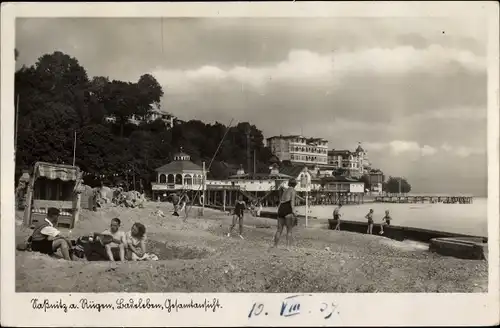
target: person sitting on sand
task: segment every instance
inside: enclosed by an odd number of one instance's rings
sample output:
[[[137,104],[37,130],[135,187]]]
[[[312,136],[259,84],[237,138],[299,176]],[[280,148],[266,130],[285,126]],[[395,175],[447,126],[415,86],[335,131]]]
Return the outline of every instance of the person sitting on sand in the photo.
[[[126,237],[124,232],[120,230],[121,222],[120,218],[114,218],[111,220],[110,229],[106,230],[98,235],[105,236],[112,236],[111,242],[105,244],[104,246],[107,254],[110,261],[115,261],[114,251],[119,250],[119,257],[120,261],[125,261],[125,250],[127,247],[126,242]]]
[[[140,223],[135,223],[131,228],[131,230],[127,232],[126,236],[127,246],[127,258],[134,261],[143,260],[147,256],[146,251],[146,229],[144,225]]]
[[[337,222],[336,226],[334,230],[336,230],[340,231],[341,217],[340,209],[342,208],[342,204],[340,204],[334,209],[333,216],[334,222]]]
[[[239,195],[238,199],[236,202],[233,215],[232,223],[230,227],[229,231],[227,235],[229,237],[231,234],[236,224],[236,220],[238,219],[239,227],[239,238],[244,239],[242,235],[243,233],[243,225],[244,211],[247,207],[242,195]]]
[[[295,187],[297,183],[295,179],[290,179],[288,183],[288,188],[285,189],[281,197],[280,202],[278,206],[277,217],[278,221],[277,230],[274,237],[274,247],[277,247],[280,238],[284,228],[286,225],[286,242],[287,248],[290,244],[292,235],[292,231],[296,217],[295,210],[295,204],[296,192]]]
[[[389,210],[387,210],[385,211],[385,215],[382,219],[382,223],[380,229],[380,234],[384,234],[384,227],[389,226],[392,219],[389,213]]]
[[[72,260],[71,251],[71,244],[69,240],[63,236],[59,230],[54,227],[57,223],[60,212],[57,208],[49,208],[47,212],[47,218],[37,224],[30,238],[32,252],[34,251],[49,255],[53,255],[60,248],[63,258],[66,260]]]
[[[368,214],[364,217],[368,220],[368,223],[367,234],[372,234],[374,220],[373,222],[373,213],[374,213],[373,209],[370,209]]]

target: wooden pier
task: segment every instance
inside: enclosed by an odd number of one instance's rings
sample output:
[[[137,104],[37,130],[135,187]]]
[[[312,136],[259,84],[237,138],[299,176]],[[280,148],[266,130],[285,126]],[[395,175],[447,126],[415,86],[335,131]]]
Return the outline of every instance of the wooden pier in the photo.
[[[233,208],[240,194],[247,204],[259,202],[265,207],[276,207],[279,203],[282,191],[274,189],[263,191],[250,191],[242,189],[238,186],[207,186],[205,193],[205,206],[209,207],[214,206],[226,210]],[[340,203],[344,205],[353,204],[360,204],[364,203],[364,194],[360,193],[337,192],[329,191],[313,191],[308,193],[308,203],[310,206],[315,205],[336,205]],[[201,205],[201,193],[190,189],[187,193],[194,204]],[[297,192],[296,206],[305,205],[305,192]],[[196,200],[194,198],[197,193]]]
[[[373,202],[392,203],[400,203],[409,204],[426,203],[433,204],[437,203],[446,204],[473,204],[473,196],[433,196],[429,195],[421,196],[407,196],[397,195],[395,196],[376,196]]]

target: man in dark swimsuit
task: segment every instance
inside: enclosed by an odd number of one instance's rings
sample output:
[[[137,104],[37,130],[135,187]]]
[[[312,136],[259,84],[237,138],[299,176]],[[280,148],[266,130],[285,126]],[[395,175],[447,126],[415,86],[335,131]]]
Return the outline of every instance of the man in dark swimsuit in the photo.
[[[277,215],[278,225],[277,230],[274,237],[274,247],[277,247],[281,235],[285,226],[287,230],[286,235],[286,242],[288,247],[290,244],[295,219],[296,221],[295,210],[295,187],[297,183],[295,179],[290,179],[288,183],[288,188],[284,192],[282,196],[281,201],[278,207],[278,211]]]
[[[243,229],[243,225],[244,211],[246,208],[246,204],[243,200],[243,196],[241,195],[240,195],[235,205],[233,216],[233,220],[229,230],[228,237],[230,236],[236,224],[236,220],[238,219],[239,223],[239,238],[244,239],[242,235]]]

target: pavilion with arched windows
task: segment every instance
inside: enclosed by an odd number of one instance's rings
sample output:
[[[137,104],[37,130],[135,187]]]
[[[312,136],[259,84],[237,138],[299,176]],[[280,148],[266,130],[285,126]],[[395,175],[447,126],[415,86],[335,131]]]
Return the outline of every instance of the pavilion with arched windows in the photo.
[[[203,183],[203,175],[204,173],[202,167],[192,162],[189,155],[183,152],[181,148],[179,153],[175,154],[173,157],[173,161],[156,169],[157,175],[157,182],[152,184],[153,199],[157,199],[157,197],[170,194],[170,193],[182,190],[200,190]]]

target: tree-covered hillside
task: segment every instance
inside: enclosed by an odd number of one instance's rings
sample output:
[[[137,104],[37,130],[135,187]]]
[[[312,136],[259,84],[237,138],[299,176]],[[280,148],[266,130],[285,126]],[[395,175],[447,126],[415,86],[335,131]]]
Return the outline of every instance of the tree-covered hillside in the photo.
[[[77,59],[61,52],[43,55],[33,66],[20,68],[15,74],[15,94],[19,102],[16,161],[16,181],[23,169],[30,169],[36,161],[71,164],[73,160],[73,143],[76,130],[76,165],[86,172],[86,183],[95,184],[99,180],[94,177],[105,175],[107,180],[122,179],[135,173],[137,181],[142,178],[147,186],[154,177],[154,169],[170,161],[181,146],[199,165],[203,161],[209,162],[226,132],[227,134],[211,168],[210,175],[214,178],[222,178],[228,175],[227,167],[241,164],[253,170],[253,155],[256,154],[256,171],[267,169],[270,153],[264,146],[264,136],[257,127],[246,122],[238,123],[228,127],[221,123],[209,124],[196,120],[179,123],[169,130],[161,120],[136,125],[128,122],[130,117],[144,117],[154,109],[159,107],[160,99],[165,96],[161,86],[153,76],[145,73],[135,82],[113,80],[102,76],[89,77],[84,67],[80,65]],[[115,117],[115,122],[107,122],[106,117]]]

